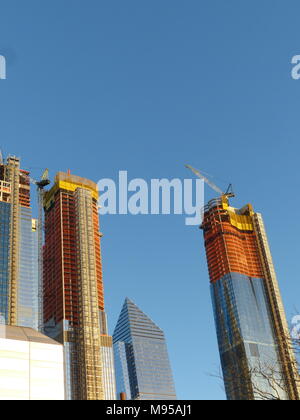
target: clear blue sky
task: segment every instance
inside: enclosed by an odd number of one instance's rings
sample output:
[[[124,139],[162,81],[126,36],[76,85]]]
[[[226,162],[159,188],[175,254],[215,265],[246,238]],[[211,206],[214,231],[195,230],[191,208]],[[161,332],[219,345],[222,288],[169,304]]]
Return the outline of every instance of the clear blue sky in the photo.
[[[231,203],[239,207],[250,201],[264,216],[288,317],[300,306],[299,257],[299,220],[300,82],[291,78],[291,57],[300,53],[300,1],[254,0],[188,0],[86,0],[0,0],[0,51],[8,60],[7,81],[0,80],[0,141],[3,152],[22,156],[23,167],[30,167],[36,177],[43,168],[49,167],[52,176],[59,170],[71,169],[73,173],[96,180],[106,177],[116,178],[119,170],[128,170],[130,178],[177,178],[191,177],[183,165],[188,163],[213,175],[222,188],[232,181],[237,197]],[[179,399],[223,399],[224,394],[217,380],[208,375],[218,370],[219,360],[201,230],[184,225],[184,216],[105,216],[101,218],[103,263],[107,310],[112,333],[125,296],[129,297],[165,331]],[[214,195],[207,191],[207,199]]]

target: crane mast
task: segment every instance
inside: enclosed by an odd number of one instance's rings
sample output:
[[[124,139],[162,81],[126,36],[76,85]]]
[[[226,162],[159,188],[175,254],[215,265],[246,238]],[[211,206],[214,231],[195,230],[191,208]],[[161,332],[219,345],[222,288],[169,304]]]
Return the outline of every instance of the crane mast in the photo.
[[[38,211],[38,224],[37,228],[38,244],[38,307],[38,330],[43,333],[43,270],[43,233],[44,227],[43,212],[43,208],[44,196],[45,192],[44,188],[50,184],[48,168],[43,173],[40,180],[36,181],[34,178],[28,177],[30,182],[37,186]]]
[[[44,228],[43,211],[43,206],[45,190],[43,189],[50,184],[48,168],[43,173],[40,181],[34,181],[37,187],[38,201],[38,273],[38,285],[39,315],[38,324],[39,331],[43,333],[43,323],[44,325],[43,318],[43,232]]]

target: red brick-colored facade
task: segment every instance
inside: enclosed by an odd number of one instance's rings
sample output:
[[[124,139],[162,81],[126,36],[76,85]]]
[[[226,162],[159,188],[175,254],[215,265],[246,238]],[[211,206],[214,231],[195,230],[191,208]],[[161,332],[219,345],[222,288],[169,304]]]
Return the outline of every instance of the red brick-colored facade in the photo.
[[[254,231],[249,230],[245,231],[238,229],[230,223],[230,218],[226,209],[221,206],[217,206],[205,211],[203,225],[206,252],[209,274],[211,283],[215,282],[230,272],[234,272],[257,278],[263,278],[263,273],[259,252]]]
[[[20,184],[19,195],[20,205],[24,206],[25,207],[30,207],[30,174],[29,172],[24,170],[20,170]]]
[[[44,258],[44,321],[47,322],[54,317],[56,325],[64,318],[69,321],[71,325],[77,326],[79,321],[78,304],[78,264],[76,242],[76,221],[74,192],[60,189],[55,192],[51,205],[45,212],[45,235]],[[101,258],[99,224],[97,202],[93,198],[93,223],[96,266],[99,310],[104,310],[104,301]]]
[[[30,206],[30,173],[27,171],[20,169],[19,172],[20,172],[19,181],[19,202],[21,206],[29,208]],[[9,181],[9,180],[6,173],[7,169],[7,165],[0,165],[0,181]],[[2,194],[3,192],[2,201],[5,202],[10,202],[10,188],[6,188],[4,185],[2,188],[3,188]]]

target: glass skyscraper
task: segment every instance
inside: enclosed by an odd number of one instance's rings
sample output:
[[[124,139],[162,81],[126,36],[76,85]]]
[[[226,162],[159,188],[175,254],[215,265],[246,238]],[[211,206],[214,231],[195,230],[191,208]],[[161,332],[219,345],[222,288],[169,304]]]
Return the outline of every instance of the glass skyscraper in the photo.
[[[30,199],[30,187],[29,172],[20,169],[20,160],[15,157],[9,157],[6,163],[0,164],[0,315],[3,322],[8,325],[28,327],[38,329],[38,284],[36,252],[38,248],[35,223],[31,216]]]
[[[263,222],[261,214],[255,213],[250,203],[239,210],[229,206],[228,197],[225,195],[217,199],[211,200],[204,209],[203,230],[211,287],[211,292],[222,368],[227,398],[231,400],[288,399],[299,399],[299,377],[296,367],[294,354],[290,344],[289,331]]]
[[[113,335],[117,391],[118,398],[121,393],[125,393],[128,400],[171,400],[176,399],[176,393],[164,334],[162,330],[128,298],[126,298]]]

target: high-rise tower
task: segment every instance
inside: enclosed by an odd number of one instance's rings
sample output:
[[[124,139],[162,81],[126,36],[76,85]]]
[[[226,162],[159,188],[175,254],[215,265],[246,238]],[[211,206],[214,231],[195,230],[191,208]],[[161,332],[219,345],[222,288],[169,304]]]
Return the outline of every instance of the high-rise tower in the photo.
[[[176,399],[176,395],[170,363],[164,334],[162,330],[128,298],[126,298],[113,335],[115,359],[117,390],[118,396],[126,394],[126,398],[132,400],[171,400]]]
[[[32,220],[31,216],[30,199],[30,183],[29,172],[25,171],[20,168],[20,159],[16,157],[12,156],[7,158],[6,163],[1,160],[0,167],[0,282],[0,315],[3,321],[8,325],[30,327],[34,329],[38,329],[38,282],[36,253],[37,249],[36,236],[36,221]]]
[[[115,385],[113,361],[112,338],[108,335],[104,302],[100,245],[100,238],[98,212],[98,191],[95,183],[87,179],[65,173],[59,172],[56,176],[54,186],[45,195],[44,207],[45,211],[45,239],[43,267],[44,271],[44,280],[43,284],[44,294],[44,326],[46,334],[64,344],[65,352],[66,386],[66,394],[68,399],[115,399]]]
[[[230,206],[226,194],[219,198],[210,201],[204,210],[203,228],[217,335],[227,399],[299,399],[300,394],[298,374],[289,336],[289,331],[262,217],[259,213],[255,213],[250,203],[239,210]]]

